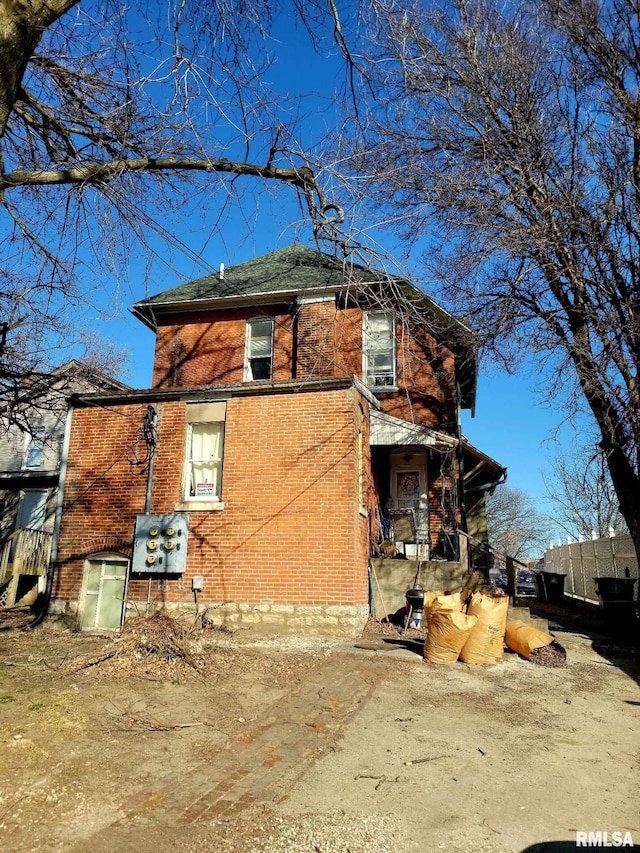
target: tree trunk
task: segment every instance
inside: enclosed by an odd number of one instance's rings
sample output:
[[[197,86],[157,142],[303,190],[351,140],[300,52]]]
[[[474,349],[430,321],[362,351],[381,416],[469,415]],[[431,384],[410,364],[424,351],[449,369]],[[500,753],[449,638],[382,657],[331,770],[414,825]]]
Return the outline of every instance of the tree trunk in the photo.
[[[63,14],[81,0],[0,0],[0,139],[4,134],[8,119],[19,94],[26,67],[45,30]]]

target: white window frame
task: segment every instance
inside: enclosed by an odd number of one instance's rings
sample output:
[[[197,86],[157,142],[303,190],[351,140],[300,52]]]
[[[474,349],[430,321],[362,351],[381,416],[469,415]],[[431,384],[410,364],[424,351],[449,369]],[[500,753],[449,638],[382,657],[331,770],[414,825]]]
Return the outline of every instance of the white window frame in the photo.
[[[362,373],[364,383],[374,391],[397,390],[396,328],[396,322],[394,314],[381,310],[371,310],[363,312],[363,343],[362,348],[363,356]],[[369,371],[369,362],[371,355],[377,352],[383,354],[386,350],[390,350],[391,360],[391,374],[377,374]],[[374,317],[384,317],[390,327],[388,332],[389,336],[386,342],[382,337],[379,341],[374,338],[370,328],[370,321]]]
[[[249,319],[246,323],[245,357],[244,362],[244,381],[271,381],[273,377],[274,345],[275,329],[274,318],[270,316],[262,316]],[[253,375],[251,350],[252,346],[252,328],[262,323],[268,323],[271,329],[269,358],[270,362],[269,376],[261,379],[255,379]]]
[[[31,427],[31,431],[25,434],[25,444],[22,468],[28,470],[36,470],[42,468],[45,460],[45,452],[46,430],[44,426]],[[39,451],[39,461],[35,464],[28,464],[29,456],[32,450]]]
[[[184,484],[184,501],[201,501],[217,503],[221,501],[224,448],[224,421],[196,421],[187,424],[187,437],[185,457]],[[219,456],[210,456],[206,459],[195,459],[192,452],[193,442],[193,427],[210,427],[213,433],[214,428],[219,431]],[[211,484],[213,488],[210,494],[204,492],[192,494],[192,469],[194,464],[205,464],[218,468],[217,479],[217,489],[215,483]]]

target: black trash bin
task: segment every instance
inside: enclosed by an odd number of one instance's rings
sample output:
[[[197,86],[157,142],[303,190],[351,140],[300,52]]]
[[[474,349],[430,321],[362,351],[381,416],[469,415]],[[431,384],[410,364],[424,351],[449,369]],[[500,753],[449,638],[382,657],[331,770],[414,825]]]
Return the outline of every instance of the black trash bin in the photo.
[[[564,601],[564,583],[566,575],[544,571],[540,573],[543,580],[546,596],[546,600],[550,603],[562,604]]]
[[[597,593],[600,599],[606,633],[623,643],[640,644],[640,623],[638,609],[634,600],[634,588],[637,578],[631,578],[600,577],[593,578]]]
[[[543,575],[542,571],[537,571],[533,573],[536,589],[537,600],[541,602],[546,602],[547,598]]]
[[[599,577],[593,578],[598,596],[604,604],[616,601],[624,602],[633,601],[634,597],[634,586],[638,579],[632,578]]]

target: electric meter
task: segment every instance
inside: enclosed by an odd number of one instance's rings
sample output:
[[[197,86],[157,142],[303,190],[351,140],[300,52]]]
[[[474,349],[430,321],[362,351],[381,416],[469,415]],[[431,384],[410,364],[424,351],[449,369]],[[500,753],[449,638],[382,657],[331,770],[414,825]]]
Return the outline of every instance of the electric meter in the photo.
[[[141,514],[137,516],[134,534],[134,544],[131,568],[132,574],[147,574],[167,576],[184,575],[186,568],[188,544],[188,516],[182,512],[162,515]]]

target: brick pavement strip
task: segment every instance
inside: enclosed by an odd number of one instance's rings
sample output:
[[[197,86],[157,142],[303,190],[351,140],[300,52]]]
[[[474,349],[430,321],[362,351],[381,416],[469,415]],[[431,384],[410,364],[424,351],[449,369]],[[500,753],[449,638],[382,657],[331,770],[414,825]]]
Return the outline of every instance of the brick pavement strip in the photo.
[[[186,774],[170,773],[158,780],[157,784],[135,794],[122,805],[119,825],[131,823],[157,823],[176,825],[236,814],[255,802],[277,802],[285,799],[290,789],[316,759],[332,747],[345,724],[369,697],[385,670],[378,658],[366,658],[343,652],[333,654],[292,692],[254,721],[251,729],[243,732],[236,741],[222,748],[214,761],[199,762]]]

